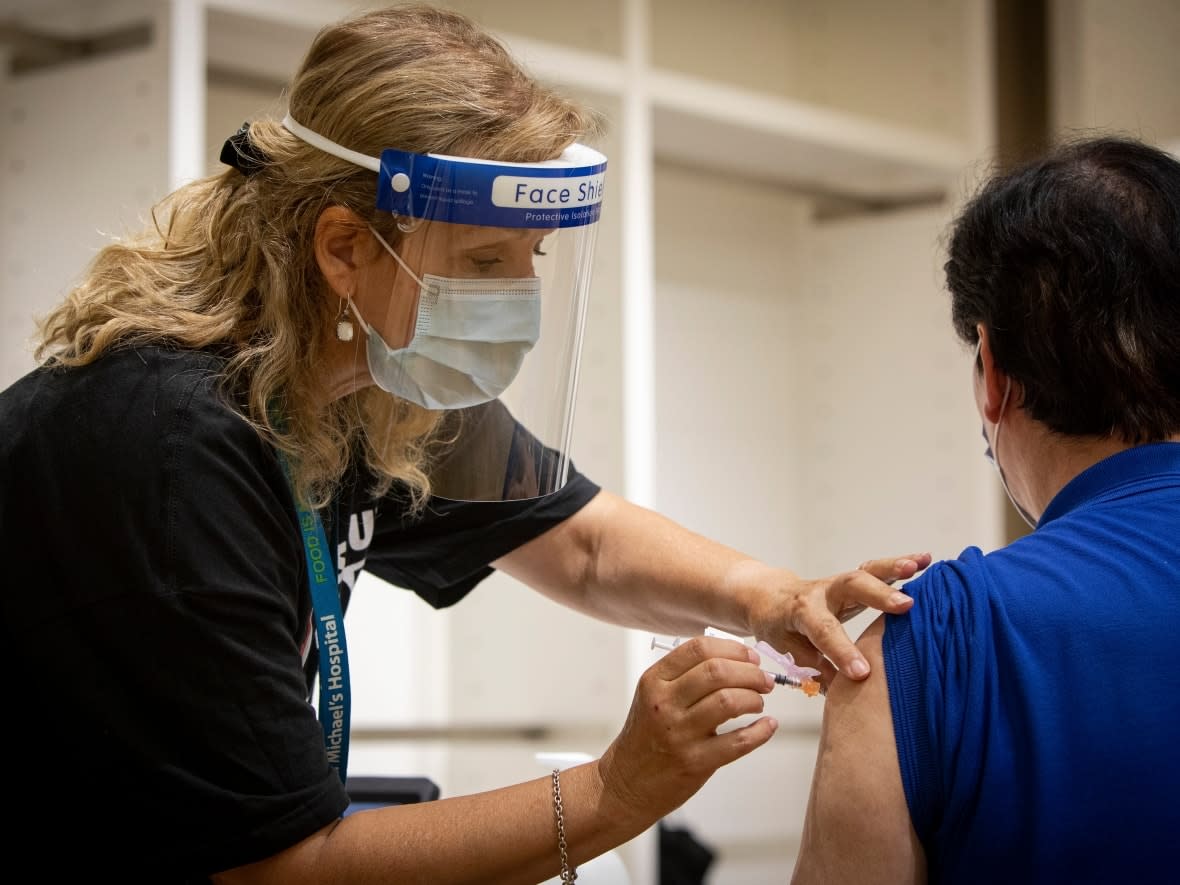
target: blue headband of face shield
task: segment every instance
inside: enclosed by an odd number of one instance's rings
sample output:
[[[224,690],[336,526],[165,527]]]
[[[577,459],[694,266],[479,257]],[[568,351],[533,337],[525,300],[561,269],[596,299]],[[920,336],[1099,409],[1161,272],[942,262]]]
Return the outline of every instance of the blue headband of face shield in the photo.
[[[607,161],[604,155],[586,145],[572,144],[557,159],[532,163],[509,163],[436,154],[417,154],[390,148],[383,150],[380,159],[343,147],[285,116],[283,126],[304,141],[334,156],[378,173],[377,207],[403,217],[489,227],[555,229],[593,225],[600,217]]]

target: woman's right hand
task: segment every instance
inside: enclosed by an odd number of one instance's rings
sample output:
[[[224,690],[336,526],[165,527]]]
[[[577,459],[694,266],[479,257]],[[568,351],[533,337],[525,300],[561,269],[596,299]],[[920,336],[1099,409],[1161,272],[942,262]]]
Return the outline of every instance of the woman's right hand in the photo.
[[[746,725],[718,734],[718,727],[738,716],[763,712],[765,695],[775,686],[771,677],[759,668],[759,654],[739,641],[709,637],[695,637],[672,650],[649,668],[640,678],[624,728],[598,761],[605,799],[617,801],[619,814],[645,817],[648,824],[675,809],[697,792],[717,769],[747,754],[768,741],[779,725],[775,720],[766,716]]]

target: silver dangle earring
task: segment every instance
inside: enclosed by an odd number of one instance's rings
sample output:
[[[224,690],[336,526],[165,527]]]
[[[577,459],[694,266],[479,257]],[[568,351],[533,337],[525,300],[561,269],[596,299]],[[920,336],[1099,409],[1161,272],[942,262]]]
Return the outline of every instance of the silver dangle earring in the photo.
[[[354,325],[349,314],[350,296],[344,300],[341,311],[336,324],[336,337],[343,342],[348,342],[354,339]]]

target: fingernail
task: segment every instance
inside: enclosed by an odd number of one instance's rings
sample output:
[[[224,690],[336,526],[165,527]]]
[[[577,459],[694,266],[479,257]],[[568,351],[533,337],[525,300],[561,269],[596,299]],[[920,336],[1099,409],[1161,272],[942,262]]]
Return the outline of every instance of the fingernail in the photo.
[[[771,673],[764,671],[764,674],[768,690],[771,689],[776,685],[774,677]]]
[[[747,652],[748,660],[752,663],[757,664],[761,664],[761,656],[757,651],[751,648],[747,648]]]
[[[778,721],[775,718],[771,717],[767,719],[773,734],[778,729],[779,725]]]
[[[849,665],[849,674],[854,678],[862,678],[868,675],[869,669],[867,662],[862,659],[856,659]]]
[[[894,606],[901,606],[912,602],[912,597],[900,592],[894,592],[889,598],[889,603]]]

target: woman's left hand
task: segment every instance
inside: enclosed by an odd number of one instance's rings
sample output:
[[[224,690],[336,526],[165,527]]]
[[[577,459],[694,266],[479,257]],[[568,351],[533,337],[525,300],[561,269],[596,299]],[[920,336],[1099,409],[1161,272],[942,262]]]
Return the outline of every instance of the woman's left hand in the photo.
[[[603,490],[575,514],[492,564],[496,567],[563,604],[607,622],[674,635],[696,634],[709,625],[734,634],[765,640],[777,651],[792,654],[799,665],[819,668],[823,686],[839,671],[859,680],[868,675],[868,666],[841,624],[867,608],[895,614],[906,613],[913,601],[890,584],[911,577],[931,563],[930,553],[867,561],[854,570],[816,580],[806,580],[787,569],[775,568],[689,530],[666,517]]]
[[[804,579],[787,570],[760,565],[767,573],[747,576],[759,586],[750,620],[751,633],[780,652],[791,653],[798,664],[821,670],[820,681],[825,687],[838,672],[857,680],[865,678],[869,672],[868,665],[843,627],[844,622],[868,608],[900,615],[911,608],[913,599],[890,585],[895,581],[908,579],[931,564],[931,553],[922,553],[867,561],[854,570],[819,579]]]

